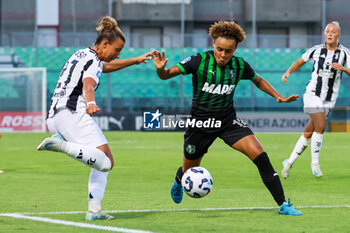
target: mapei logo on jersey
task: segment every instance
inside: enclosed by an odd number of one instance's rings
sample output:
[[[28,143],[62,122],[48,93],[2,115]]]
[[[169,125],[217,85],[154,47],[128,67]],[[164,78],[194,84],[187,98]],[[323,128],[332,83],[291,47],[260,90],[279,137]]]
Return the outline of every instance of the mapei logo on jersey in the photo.
[[[159,110],[158,108],[156,112],[144,112],[143,114],[143,118],[144,128],[147,129],[160,129],[161,127],[161,118],[162,113],[159,112]]]
[[[202,91],[207,92],[213,94],[217,94],[221,95],[226,94],[228,95],[232,93],[232,92],[235,88],[236,85],[232,85],[224,84],[225,85],[217,84],[219,85],[214,84],[210,84],[207,82],[205,82],[204,87],[203,85]]]

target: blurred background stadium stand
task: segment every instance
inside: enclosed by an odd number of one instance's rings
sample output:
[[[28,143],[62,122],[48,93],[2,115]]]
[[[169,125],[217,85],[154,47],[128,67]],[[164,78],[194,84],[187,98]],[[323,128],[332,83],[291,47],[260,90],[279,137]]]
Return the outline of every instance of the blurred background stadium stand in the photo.
[[[154,49],[164,50],[169,60],[168,67],[176,64],[187,57],[211,48],[211,41],[207,35],[207,30],[212,23],[219,20],[233,20],[239,23],[247,33],[247,40],[240,45],[235,55],[243,57],[257,72],[285,96],[292,94],[303,94],[306,85],[310,78],[312,67],[311,63],[307,64],[298,72],[292,74],[287,85],[281,82],[281,76],[293,62],[300,58],[305,51],[312,46],[323,42],[322,32],[325,24],[335,20],[340,22],[342,29],[341,43],[350,48],[350,24],[349,17],[350,1],[343,0],[217,0],[84,0],[13,0],[9,1],[0,1],[0,67],[47,67],[47,100],[48,104],[54,90],[61,69],[69,57],[78,49],[93,45],[96,35],[95,26],[98,19],[109,14],[116,18],[126,37],[126,44],[120,59],[125,59],[137,56]],[[192,92],[191,77],[186,76],[164,81],[157,77],[152,62],[130,67],[114,73],[103,75],[95,98],[104,112],[124,110],[131,112],[146,108],[188,108],[191,103]],[[235,92],[235,105],[244,110],[280,110],[278,111],[302,110],[302,101],[286,105],[277,105],[275,100],[254,87],[247,81],[241,81]],[[57,24],[51,25],[37,24],[41,4],[57,4]],[[344,107],[350,106],[350,77],[344,75],[337,106]],[[8,96],[16,92],[11,90],[11,85],[0,83],[0,102],[5,101]],[[9,111],[9,109],[3,109],[0,105],[0,111]]]

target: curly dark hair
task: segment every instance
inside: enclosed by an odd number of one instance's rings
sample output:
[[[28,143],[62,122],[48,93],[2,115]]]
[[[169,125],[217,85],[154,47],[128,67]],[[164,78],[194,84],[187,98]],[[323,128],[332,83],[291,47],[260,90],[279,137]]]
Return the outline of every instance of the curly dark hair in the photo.
[[[235,40],[237,44],[245,40],[246,36],[244,31],[239,25],[232,21],[218,21],[211,25],[209,29],[209,36],[213,38],[214,40],[219,37],[222,37],[228,39],[233,39]]]

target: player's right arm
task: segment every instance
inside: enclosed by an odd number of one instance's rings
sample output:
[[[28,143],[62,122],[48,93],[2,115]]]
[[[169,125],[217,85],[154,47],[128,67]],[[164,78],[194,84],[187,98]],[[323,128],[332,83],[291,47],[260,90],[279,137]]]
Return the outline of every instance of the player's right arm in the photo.
[[[110,62],[104,62],[103,65],[103,73],[108,73],[116,71],[133,65],[137,65],[143,63],[147,63],[147,61],[152,59],[152,55],[157,51],[152,51],[147,53],[146,53],[137,57],[132,58],[128,59],[120,60],[114,60]]]
[[[96,104],[95,99],[95,94],[94,89],[95,91],[96,82],[92,77],[88,77],[83,79],[83,95],[85,100],[87,104],[86,111],[89,115],[93,114],[101,110],[99,108]]]
[[[300,58],[300,59],[293,63],[289,69],[282,75],[282,80],[283,82],[287,82],[287,78],[288,78],[290,74],[298,70],[306,63],[303,58]]]
[[[165,54],[163,50],[161,54],[158,50],[153,56],[153,61],[155,68],[156,66],[157,75],[158,75],[160,79],[165,80],[169,79],[178,75],[182,74],[182,73],[179,67],[175,65],[167,69],[165,69],[166,63],[168,62],[168,58],[165,59]]]

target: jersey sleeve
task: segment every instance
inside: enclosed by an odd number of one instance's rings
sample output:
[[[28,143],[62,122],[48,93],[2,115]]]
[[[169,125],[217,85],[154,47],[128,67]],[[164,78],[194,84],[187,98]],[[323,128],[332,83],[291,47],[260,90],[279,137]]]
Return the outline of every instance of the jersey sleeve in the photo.
[[[309,49],[302,55],[302,59],[306,62],[312,59],[315,49],[316,51],[317,46],[315,46]]]
[[[345,57],[345,64],[347,68],[350,68],[350,51],[346,48],[344,49]]]
[[[200,54],[199,53],[185,59],[178,64],[177,65],[183,74],[188,74],[195,73],[197,70],[201,62],[202,58]]]
[[[254,80],[257,76],[256,72],[254,70],[247,62],[243,60],[244,64],[244,69],[242,79],[249,80]]]
[[[87,61],[84,68],[87,67],[83,74],[83,80],[88,77],[90,77],[94,79],[97,84],[98,84],[102,73],[103,67],[102,63],[97,61],[93,59]]]

